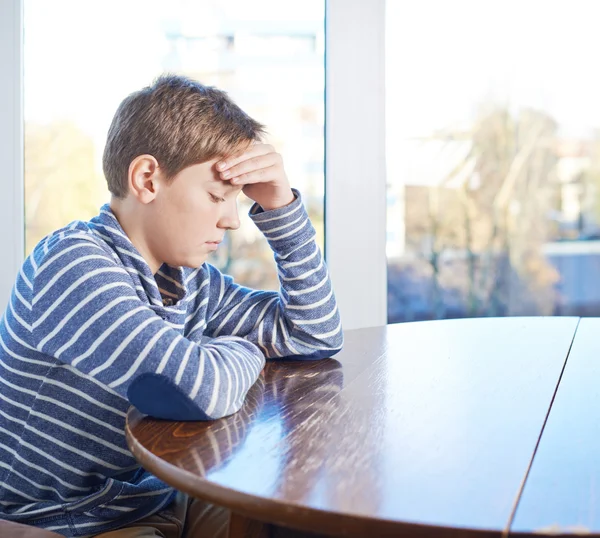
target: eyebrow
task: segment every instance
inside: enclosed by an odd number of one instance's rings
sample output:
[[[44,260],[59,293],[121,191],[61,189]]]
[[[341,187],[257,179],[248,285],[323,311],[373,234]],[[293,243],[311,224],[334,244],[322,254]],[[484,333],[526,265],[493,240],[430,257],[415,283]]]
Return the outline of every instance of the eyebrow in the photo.
[[[228,189],[228,191],[234,191],[238,190],[242,191],[243,185],[234,185],[229,182],[230,181],[221,180],[223,179],[213,177],[211,181],[212,184],[218,184]]]

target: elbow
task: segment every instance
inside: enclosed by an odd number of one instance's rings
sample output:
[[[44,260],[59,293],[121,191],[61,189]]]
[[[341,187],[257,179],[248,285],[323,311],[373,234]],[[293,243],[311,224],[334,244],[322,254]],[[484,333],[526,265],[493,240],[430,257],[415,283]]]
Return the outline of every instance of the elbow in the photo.
[[[300,356],[285,357],[298,360],[318,360],[330,358],[340,352],[343,347],[344,341],[343,332],[340,324],[339,329],[336,333],[318,339],[318,349],[316,349]]]
[[[321,351],[315,352],[314,356],[306,357],[312,360],[319,360],[332,358],[334,356],[340,351],[341,351],[341,347],[339,348],[331,348]]]
[[[344,335],[341,320],[338,313],[336,317],[335,329],[316,336],[321,344],[323,352],[329,353],[330,356],[337,354],[342,348],[344,344]]]
[[[127,390],[128,401],[137,408],[140,412],[158,419],[184,421],[202,421],[213,420],[218,417],[210,415],[187,395],[183,390],[167,377],[157,373],[146,373],[137,377]]]
[[[323,341],[324,351],[328,352],[330,357],[340,352],[343,347],[344,342],[343,332],[340,325],[340,329],[338,334],[328,339]]]

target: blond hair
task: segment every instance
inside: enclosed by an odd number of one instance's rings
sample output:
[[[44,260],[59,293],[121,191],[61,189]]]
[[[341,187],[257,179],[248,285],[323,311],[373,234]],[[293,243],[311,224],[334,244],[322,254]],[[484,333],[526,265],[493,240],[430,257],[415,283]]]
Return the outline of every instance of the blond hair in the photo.
[[[123,100],[116,112],[109,129],[103,156],[103,169],[111,194],[118,198],[124,198],[128,192],[128,172],[130,164],[135,157],[146,154],[154,156],[166,178],[171,179],[186,167],[229,155],[253,141],[259,141],[264,133],[264,126],[254,120],[238,107],[224,91],[203,84],[183,76],[163,75],[155,80],[152,85],[133,93]]]

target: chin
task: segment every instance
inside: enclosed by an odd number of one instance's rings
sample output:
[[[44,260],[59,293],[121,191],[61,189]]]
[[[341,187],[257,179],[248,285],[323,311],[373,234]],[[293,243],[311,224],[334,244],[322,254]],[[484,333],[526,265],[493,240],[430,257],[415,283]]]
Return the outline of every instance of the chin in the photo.
[[[178,264],[179,266],[194,269],[198,268],[204,264],[207,260],[207,257],[196,257],[198,258],[184,260],[183,262]]]
[[[166,264],[172,267],[183,267],[195,269],[201,266],[207,259],[206,257],[196,256],[197,257],[177,258],[173,258],[165,260]]]

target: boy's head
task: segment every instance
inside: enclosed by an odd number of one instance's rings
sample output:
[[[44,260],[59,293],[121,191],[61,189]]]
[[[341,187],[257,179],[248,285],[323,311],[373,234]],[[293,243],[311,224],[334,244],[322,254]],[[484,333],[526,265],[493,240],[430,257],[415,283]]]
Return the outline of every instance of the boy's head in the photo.
[[[201,265],[223,236],[226,229],[239,227],[236,199],[241,189],[220,179],[213,165],[220,159],[244,151],[252,142],[259,141],[264,132],[263,126],[248,116],[222,91],[182,76],[160,76],[152,85],[130,95],[121,103],[110,126],[103,158],[103,169],[112,197],[111,206],[131,240],[154,270],[162,263],[195,267]]]
[[[189,166],[232,154],[252,142],[260,139],[264,131],[263,126],[251,118],[234,103],[225,92],[182,76],[166,75],[158,78],[152,85],[131,94],[121,102],[110,126],[103,157],[103,169],[111,194],[119,199],[128,195],[128,173],[131,162],[138,156],[146,154],[154,156],[166,177],[171,180],[181,171]]]

